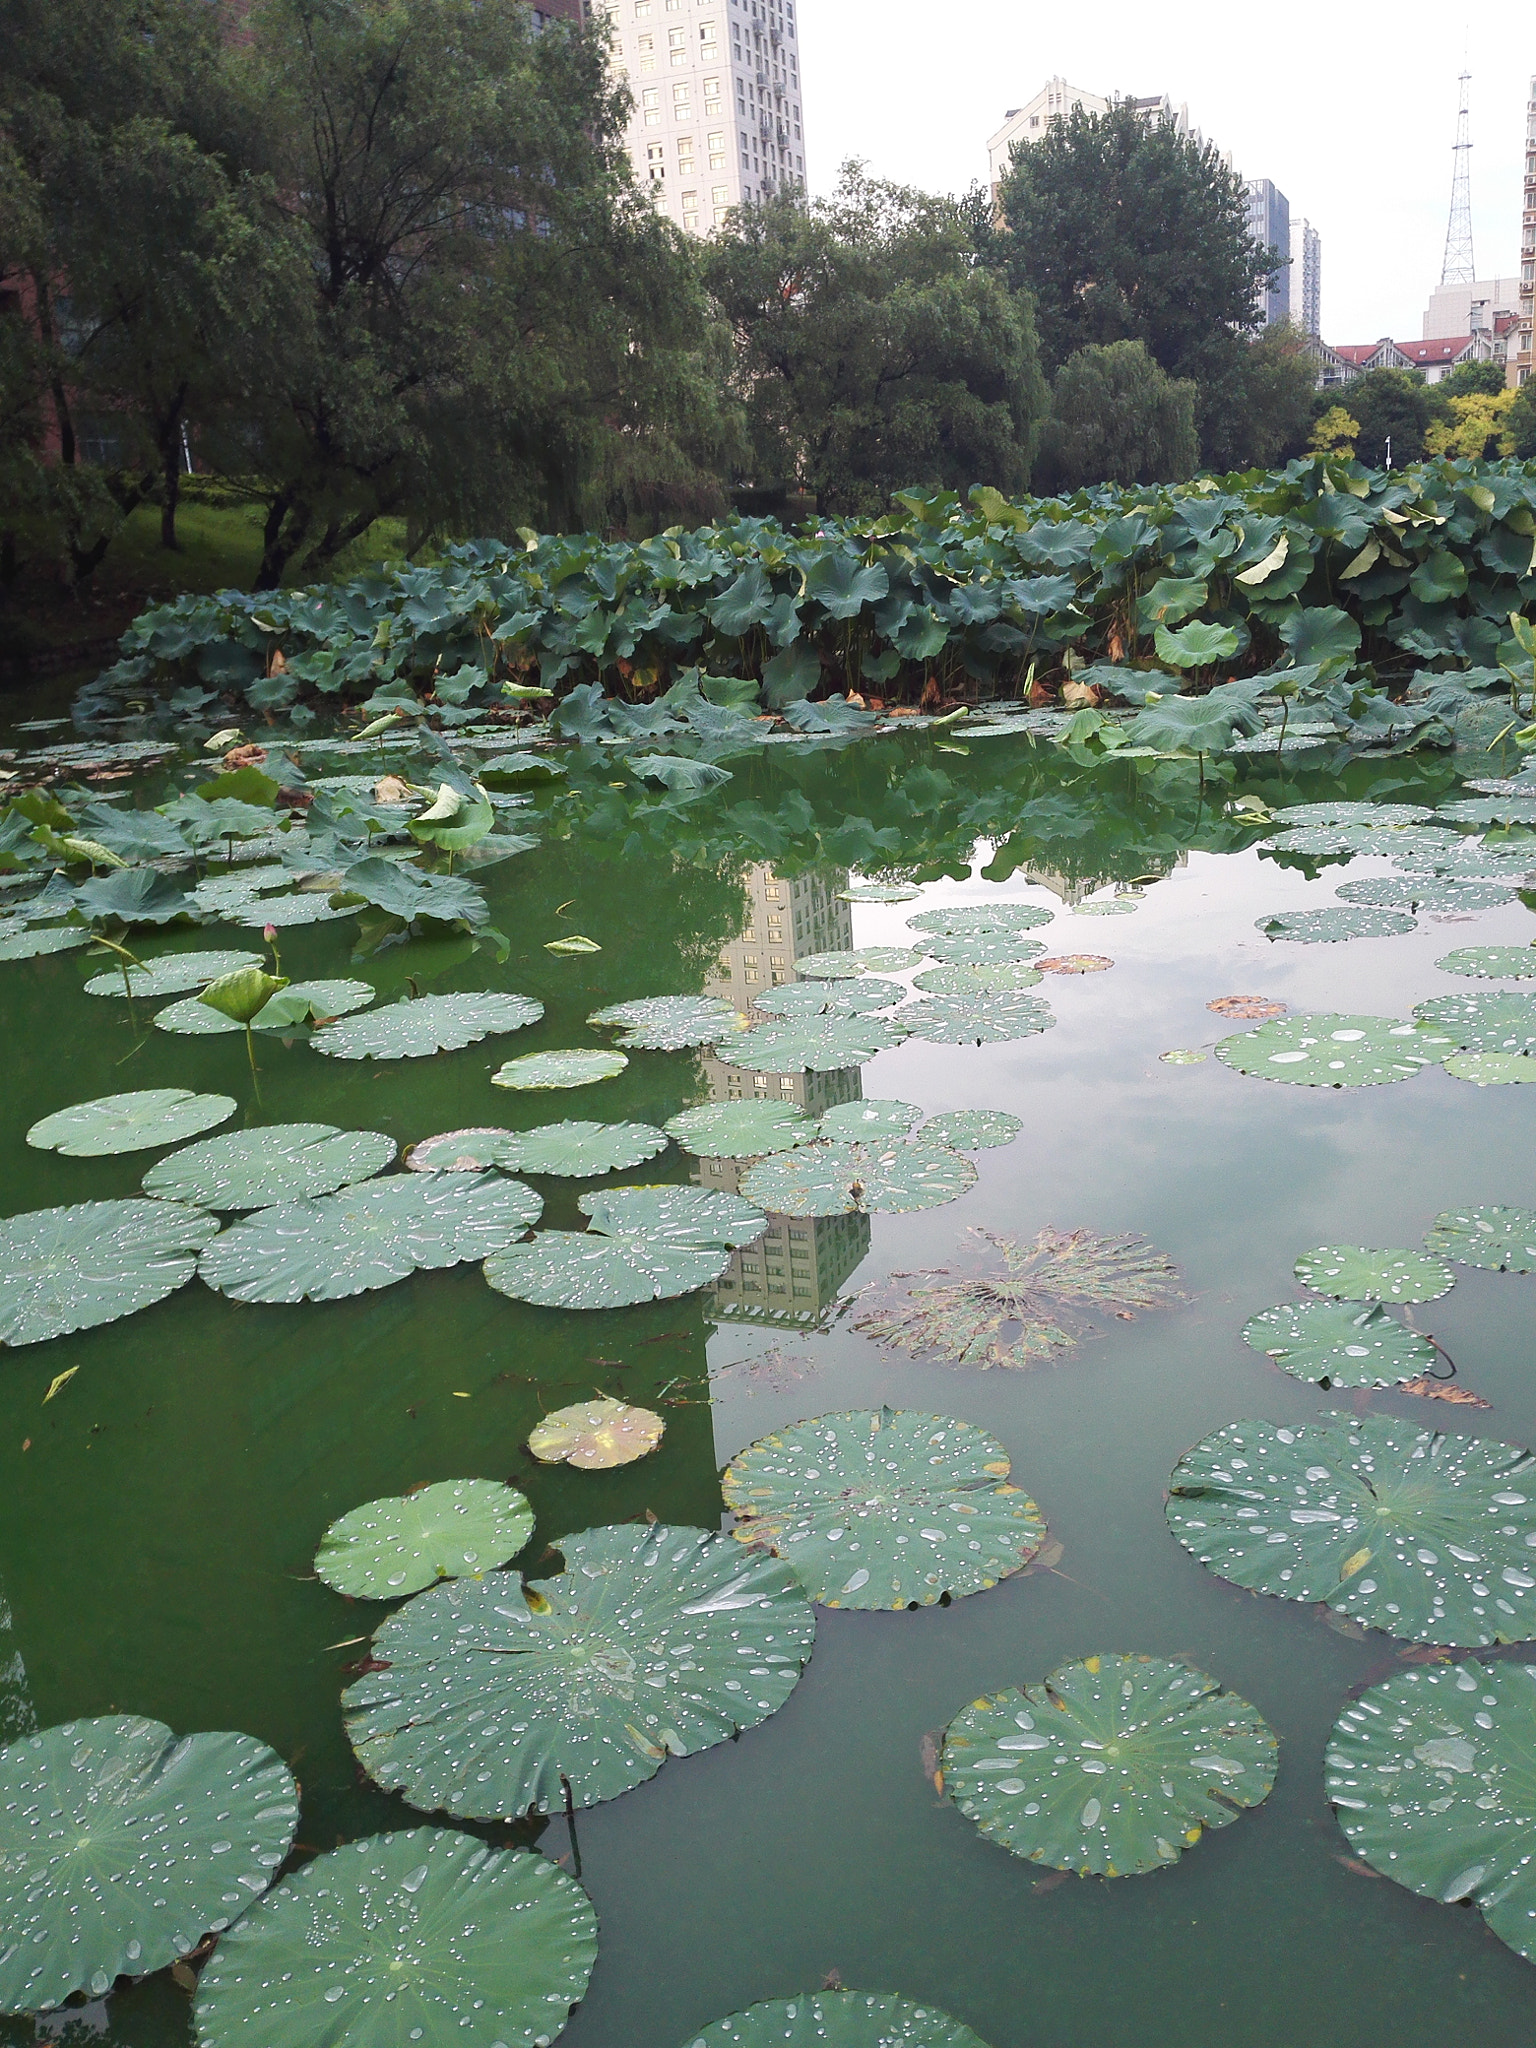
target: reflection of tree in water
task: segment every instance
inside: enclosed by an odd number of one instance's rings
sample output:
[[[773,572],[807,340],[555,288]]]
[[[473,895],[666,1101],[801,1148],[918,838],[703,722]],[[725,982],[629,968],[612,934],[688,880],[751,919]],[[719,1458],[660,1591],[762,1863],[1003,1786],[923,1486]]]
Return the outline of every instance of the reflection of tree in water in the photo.
[[[16,1634],[12,1612],[0,1584],[0,1747],[36,1731],[38,1725],[25,1666]]]

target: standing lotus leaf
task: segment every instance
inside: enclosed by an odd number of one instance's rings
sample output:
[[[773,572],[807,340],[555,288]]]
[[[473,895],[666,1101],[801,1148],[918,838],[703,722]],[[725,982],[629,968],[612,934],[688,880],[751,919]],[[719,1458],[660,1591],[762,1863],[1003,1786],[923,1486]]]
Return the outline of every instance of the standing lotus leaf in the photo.
[[[418,1592],[441,1579],[480,1574],[504,1565],[524,1547],[533,1531],[534,1515],[524,1495],[510,1486],[482,1479],[439,1482],[406,1495],[376,1499],[341,1516],[327,1528],[314,1561],[318,1577],[337,1591],[352,1598],[386,1599]]]
[[[1257,929],[1271,939],[1310,943],[1336,943],[1356,938],[1398,935],[1417,929],[1416,918],[1404,911],[1366,906],[1342,905],[1335,908],[1290,911],[1268,915],[1255,921]]]
[[[591,1049],[572,1049],[525,1055],[507,1062],[491,1077],[492,1085],[517,1090],[563,1089],[587,1086],[617,1076],[628,1067],[628,1059],[623,1053]]]
[[[422,997],[418,1000],[397,1002],[366,1014],[344,1018],[315,1032],[310,1042],[315,1051],[347,1060],[417,1058],[462,1048],[491,1036],[507,1034],[537,1022],[544,1015],[543,1004],[522,995],[485,991]]]
[[[675,996],[650,998],[612,1005],[592,1013],[586,1021],[595,1027],[622,1028],[617,1044],[627,1050],[680,1050],[712,1044],[743,1028],[743,1020],[730,1002],[710,996]]]
[[[1026,939],[1013,929],[975,929],[935,936],[926,943],[925,950],[934,961],[958,967],[986,968],[1030,963],[1046,952],[1043,942]]]
[[[826,1139],[905,1139],[923,1119],[922,1109],[901,1101],[861,1098],[834,1106],[823,1114],[816,1128],[816,1136]]]
[[[1460,1211],[1442,1211],[1425,1240],[1427,1250],[1458,1263],[1488,1270],[1527,1273],[1536,1272],[1536,1211],[1496,1205]]]
[[[784,1074],[804,1071],[837,1072],[862,1064],[900,1043],[907,1034],[905,1010],[898,1019],[853,1014],[831,1009],[822,1015],[760,1025],[717,1047],[717,1056],[733,1068]]]
[[[938,1207],[960,1197],[978,1178],[974,1164],[959,1152],[918,1141],[892,1144],[820,1141],[762,1160],[741,1182],[743,1195],[767,1211],[788,1216],[833,1216],[852,1213],[903,1213]]]
[[[564,1463],[581,1470],[608,1470],[636,1461],[654,1451],[661,1442],[665,1427],[663,1419],[654,1412],[604,1396],[558,1409],[545,1416],[529,1436],[528,1447],[534,1457],[544,1463]]]
[[[714,1282],[729,1264],[732,1251],[761,1237],[767,1220],[751,1204],[725,1192],[694,1187],[624,1187],[581,1197],[577,1206],[592,1222],[587,1232],[545,1231],[486,1260],[485,1276],[490,1286],[512,1298],[543,1306],[585,1310],[623,1307],[684,1294]]]
[[[1536,1669],[1527,1664],[1471,1662],[1406,1670],[1371,1687],[1337,1719],[1326,1756],[1326,1790],[1353,1851],[1376,1871],[1424,1897],[1448,1904],[1477,1904],[1490,1930],[1528,1961],[1536,1961],[1536,1875],[1529,1852],[1536,1816]]]
[[[1052,1027],[1057,1019],[1046,1002],[1024,994],[977,995],[968,997],[929,996],[900,1010],[898,1020],[914,1038],[941,1044],[1012,1042]]]
[[[196,1209],[160,1200],[128,1199],[51,1208],[0,1220],[0,1346],[35,1343],[109,1323],[162,1300],[190,1280],[197,1268],[197,1253],[218,1233],[217,1219]]]
[[[968,997],[1011,993],[1038,985],[1043,978],[1038,968],[1020,961],[1005,961],[988,965],[943,964],[928,969],[914,976],[913,988],[926,994]]]
[[[706,1104],[680,1113],[667,1122],[665,1129],[684,1150],[694,1156],[714,1158],[756,1158],[803,1143],[815,1135],[815,1127],[794,1103],[747,1100]]]
[[[396,1151],[394,1140],[379,1132],[342,1130],[323,1123],[295,1123],[264,1126],[242,1132],[221,1134],[175,1152],[152,1167],[142,1181],[146,1193],[217,1210],[244,1210],[324,1195],[371,1178],[391,1162]]]
[[[1008,1481],[1012,1463],[1001,1443],[967,1421],[887,1408],[824,1415],[777,1431],[739,1454],[724,1471],[723,1490],[739,1542],[767,1547],[791,1564],[811,1599],[830,1608],[901,1609],[986,1590],[1029,1563],[1045,1540],[1045,1526],[1033,1501]]]
[[[995,1148],[1011,1144],[1024,1129],[1023,1120],[1009,1113],[989,1110],[949,1112],[933,1118],[923,1125],[920,1135],[924,1141],[945,1145],[964,1151]]]
[[[1416,1005],[1412,1015],[1422,1025],[1464,1050],[1516,1054],[1536,1053],[1536,996],[1510,991],[1487,991],[1434,998]]]
[[[1444,1059],[1445,1070],[1452,1077],[1482,1086],[1526,1083],[1536,1080],[1536,1059],[1524,1054],[1473,1051],[1453,1053]]]
[[[822,1016],[854,1016],[887,1009],[905,998],[907,991],[900,983],[869,976],[833,983],[812,981],[789,983],[761,990],[752,997],[753,1009],[771,1018],[794,1020]]]
[[[667,1149],[667,1133],[646,1124],[569,1120],[508,1135],[500,1144],[496,1163],[507,1170],[563,1177],[582,1177],[628,1169]]]
[[[69,1157],[109,1156],[181,1142],[227,1120],[237,1110],[235,1099],[222,1095],[200,1095],[184,1088],[139,1090],[100,1098],[63,1108],[31,1125],[25,1141],[35,1148],[57,1151]]]
[[[1441,1299],[1454,1285],[1454,1277],[1442,1262],[1410,1250],[1375,1250],[1358,1247],[1322,1246],[1300,1256],[1294,1268],[1297,1279],[1316,1292],[1347,1301],[1421,1303]]]
[[[720,2020],[689,2036],[684,2048],[986,2048],[973,2031],[938,2008],[890,1995],[841,1990],[809,1993],[764,2001]]]
[[[1245,1343],[1268,1356],[1292,1376],[1326,1386],[1385,1387],[1430,1373],[1439,1355],[1431,1342],[1400,1324],[1375,1301],[1285,1303],[1253,1317],[1242,1331]]]
[[[142,1976],[189,1954],[207,1934],[224,1930],[254,1903],[290,1850],[298,1819],[297,1786],[273,1750],[245,1734],[200,1733],[180,1738],[160,1722],[126,1714],[57,1725],[0,1750],[0,2013],[52,2010],[77,1991],[103,1997],[119,1975]]]
[[[1234,1070],[1254,1077],[1316,1087],[1345,1087],[1379,1085],[1402,1081],[1435,1063],[1449,1044],[1421,1032],[1417,1025],[1377,1016],[1301,1012],[1265,1023],[1256,1029],[1220,1040],[1216,1056]]]
[[[794,963],[796,971],[805,978],[833,980],[858,977],[870,973],[900,972],[917,965],[926,949],[890,946],[868,946],[859,949],[829,951],[801,956]]]
[[[369,984],[351,979],[325,979],[291,982],[270,997],[251,1019],[252,1030],[282,1033],[307,1029],[317,1020],[326,1020],[362,1010],[372,1001],[375,991]],[[153,1021],[157,1029],[180,1035],[212,1035],[240,1031],[241,1025],[195,996],[178,1000],[157,1011]]]
[[[392,1285],[418,1269],[435,1270],[483,1259],[511,1244],[536,1221],[543,1207],[540,1197],[522,1183],[495,1173],[478,1176],[395,1175],[311,1200],[292,1201],[262,1209],[226,1228],[202,1254],[198,1272],[210,1287],[237,1300],[268,1303],[336,1300]]]
[[[261,966],[260,956],[246,952],[226,950],[180,953],[153,957],[139,964],[130,964],[93,976],[85,985],[85,993],[101,996],[159,997],[196,989],[221,976],[250,966]]]
[[[419,1595],[381,1625],[372,1655],[387,1668],[371,1671],[343,1695],[348,1735],[368,1775],[422,1809],[487,1820],[590,1806],[652,1778],[667,1756],[696,1754],[762,1722],[788,1700],[813,1645],[814,1612],[787,1564],[749,1553],[716,1532],[659,1523],[598,1528],[561,1538],[564,1572],[524,1588],[513,1574],[450,1582]]]
[[[940,1765],[945,1789],[963,1814],[1009,1853],[1056,1869],[1109,1877],[1143,1874],[1171,1865],[1208,1830],[1224,1827],[1269,1796],[1277,1769],[1277,1739],[1256,1710],[1201,1671],[1156,1657],[1104,1654],[1059,1667],[1042,1682],[982,1698],[958,1714],[946,1730]]]
[[[364,1838],[317,1857],[274,1888],[219,1947],[201,1975],[194,2009],[199,2048],[396,2048],[451,2040],[462,2048],[547,2048],[586,1991],[597,1950],[595,1913],[582,1886],[546,1856],[529,1850],[496,1850],[457,1830],[424,1827]]]
[[[1536,945],[1524,946],[1507,945],[1458,949],[1434,963],[1442,972],[1470,978],[1501,979],[1536,978]]]
[[[1053,921],[1053,910],[1032,904],[1000,903],[992,905],[960,906],[936,909],[907,919],[908,929],[924,933],[947,936],[965,933],[988,932],[1023,933]]]
[[[1168,1307],[1182,1300],[1177,1270],[1166,1255],[1138,1236],[1100,1237],[1085,1229],[1067,1233],[1048,1227],[1028,1242],[973,1228],[971,1236],[994,1254],[989,1271],[943,1285],[878,1293],[853,1326],[877,1342],[915,1356],[967,1366],[1021,1368],[1075,1344],[1092,1331],[1086,1312],[1101,1306],[1130,1321],[1135,1310]]]
[[[1441,1433],[1390,1417],[1368,1416],[1308,1425],[1245,1421],[1224,1426],[1187,1451],[1173,1473],[1166,1513],[1174,1535],[1213,1572],[1241,1586],[1295,1600],[1318,1603],[1405,1640],[1472,1647],[1529,1638],[1536,1622],[1536,1460],[1525,1447]]]

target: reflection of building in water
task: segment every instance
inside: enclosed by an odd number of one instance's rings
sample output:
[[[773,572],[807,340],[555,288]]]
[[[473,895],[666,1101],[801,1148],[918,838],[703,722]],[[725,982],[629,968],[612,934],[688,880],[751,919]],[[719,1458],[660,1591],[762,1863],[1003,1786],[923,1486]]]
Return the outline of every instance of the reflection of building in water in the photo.
[[[792,1218],[770,1214],[764,1238],[734,1254],[728,1268],[710,1291],[711,1306],[720,1315],[814,1320],[836,1297],[840,1284],[869,1251],[871,1232],[868,1216],[858,1214],[827,1218]],[[694,1177],[701,1186],[735,1193],[750,1163],[737,1160],[707,1159],[698,1161]],[[842,1080],[844,1076],[809,1076],[813,1080]],[[850,1070],[856,1093],[859,1070]]]
[[[724,947],[715,974],[706,982],[704,993],[721,997],[745,1012],[759,989],[794,979],[795,960],[809,954],[852,947],[852,909],[836,893],[847,886],[847,870],[829,869],[792,879],[780,878],[770,864],[758,863],[747,868],[742,879],[748,902],[747,921],[739,937]]]
[[[1111,876],[1090,876],[1074,878],[1030,865],[1017,871],[1024,881],[1045,888],[1068,907],[1074,907],[1108,884],[1119,879]],[[1176,861],[1154,872],[1150,869],[1145,873],[1136,877],[1138,883],[1160,880],[1176,866],[1182,869],[1188,865],[1188,851],[1177,854]]]

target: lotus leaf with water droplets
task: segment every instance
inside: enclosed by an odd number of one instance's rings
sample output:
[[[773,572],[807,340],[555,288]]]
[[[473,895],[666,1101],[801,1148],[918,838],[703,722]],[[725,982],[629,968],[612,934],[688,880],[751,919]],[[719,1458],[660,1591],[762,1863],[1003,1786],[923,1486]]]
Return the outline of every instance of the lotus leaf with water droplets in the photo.
[[[1420,910],[1430,913],[1473,913],[1512,901],[1515,890],[1501,883],[1420,875],[1391,875],[1365,878],[1340,885],[1335,894],[1347,904]]]
[[[1437,1060],[1449,1044],[1423,1032],[1414,1024],[1377,1016],[1300,1012],[1262,1024],[1256,1030],[1222,1039],[1216,1047],[1217,1058],[1240,1073],[1263,1079],[1317,1087],[1343,1087],[1381,1085],[1405,1080]]]
[[[1029,965],[1047,950],[1043,942],[1025,938],[1013,930],[972,930],[936,936],[927,943],[925,949],[931,959],[944,965],[979,968]]]
[[[947,1147],[927,1144],[917,1142],[871,1143],[820,1141],[760,1161],[741,1181],[742,1193],[765,1210],[783,1215],[824,1217],[853,1213],[904,1213],[942,1206],[965,1193],[978,1177],[973,1162]]]
[[[1305,943],[1335,943],[1357,938],[1399,935],[1417,929],[1416,921],[1408,912],[1344,904],[1334,908],[1290,911],[1268,915],[1255,921],[1255,928],[1272,940]]]
[[[684,1150],[694,1156],[716,1158],[756,1158],[806,1142],[815,1135],[816,1128],[794,1103],[743,1100],[736,1102],[710,1103],[682,1112],[669,1120],[664,1128]]]
[[[986,2048],[972,2030],[932,2005],[914,2003],[895,1995],[838,1990],[766,2000],[690,2034],[684,2048]]]
[[[857,1016],[886,1009],[903,1000],[907,992],[901,984],[872,976],[832,983],[811,981],[785,984],[763,990],[753,996],[753,1009],[765,1016],[789,1021],[826,1016]]]
[[[1377,1303],[1350,1300],[1283,1304],[1253,1317],[1243,1329],[1244,1342],[1269,1357],[1294,1377],[1322,1384],[1349,1387],[1385,1387],[1430,1373],[1439,1356],[1430,1341],[1406,1328]]]
[[[517,1090],[563,1089],[587,1086],[617,1076],[628,1067],[628,1059],[623,1053],[592,1049],[572,1049],[525,1055],[507,1062],[491,1077],[492,1085]]]
[[[169,1088],[133,1091],[78,1103],[35,1122],[25,1135],[28,1145],[74,1157],[111,1156],[178,1143],[227,1120],[238,1107],[233,1098],[221,1095],[200,1095],[186,1089]]]
[[[1457,1079],[1471,1082],[1479,1086],[1519,1084],[1536,1081],[1536,1059],[1528,1055],[1499,1052],[1470,1051],[1453,1053],[1444,1060],[1446,1073]]]
[[[1521,1273],[1536,1273],[1536,1210],[1496,1205],[1441,1213],[1425,1240],[1426,1249],[1458,1263],[1485,1269]]]
[[[397,1002],[367,1014],[345,1018],[313,1033],[310,1046],[328,1056],[351,1060],[416,1058],[465,1047],[489,1036],[508,1034],[538,1021],[544,1015],[543,1004],[522,995],[485,991],[469,993],[428,996],[412,1001]]]
[[[294,981],[272,995],[252,1019],[252,1031],[293,1034],[308,1029],[315,1019],[338,1017],[363,1009],[372,1001],[375,991],[368,983],[349,979]],[[241,1025],[193,995],[168,1005],[154,1015],[155,1028],[179,1035],[215,1035],[241,1031]]]
[[[957,997],[932,996],[903,1007],[896,1018],[912,1036],[930,1043],[945,1044],[1010,1042],[1045,1031],[1057,1022],[1054,1013],[1045,1001],[1022,993]]]
[[[616,1044],[627,1050],[679,1050],[712,1044],[742,1028],[742,1019],[731,1003],[710,996],[674,996],[650,998],[612,1005],[592,1013],[586,1021],[595,1027],[622,1028]]]
[[[923,1110],[910,1104],[894,1100],[866,1099],[860,1098],[831,1107],[823,1114],[816,1127],[816,1137],[825,1139],[873,1140],[906,1138],[923,1119]]]
[[[1006,961],[993,965],[978,966],[944,963],[916,974],[913,988],[926,994],[960,997],[986,996],[1020,991],[1039,984],[1043,978],[1038,968],[1019,961]]]
[[[1515,991],[1489,990],[1433,998],[1415,1005],[1413,1016],[1433,1032],[1451,1041],[1458,1049],[1481,1052],[1524,1053],[1536,1051],[1536,996]]]
[[[30,1212],[0,1221],[0,1345],[30,1344],[105,1324],[160,1301],[190,1280],[197,1267],[197,1252],[217,1234],[216,1218],[165,1200],[128,1199],[75,1205]]]
[[[262,964],[258,954],[231,950],[180,953],[155,956],[138,965],[128,964],[97,974],[85,983],[85,993],[101,996],[159,997],[196,989],[224,974]]]
[[[1454,1275],[1440,1262],[1408,1249],[1379,1250],[1344,1246],[1322,1246],[1301,1255],[1294,1266],[1297,1279],[1316,1292],[1342,1300],[1420,1303],[1441,1299],[1454,1285]]]
[[[999,903],[994,905],[958,906],[937,909],[907,919],[908,928],[921,933],[948,936],[970,933],[1005,933],[1020,934],[1052,921],[1053,910],[1033,904]]]
[[[534,1515],[524,1495],[514,1488],[484,1478],[439,1482],[406,1495],[375,1499],[341,1516],[327,1528],[314,1560],[317,1576],[339,1593],[355,1598],[387,1599],[416,1593],[441,1579],[480,1574],[504,1565],[524,1547],[533,1531]]]
[[[491,1286],[510,1297],[543,1306],[576,1309],[618,1308],[686,1294],[717,1279],[729,1263],[732,1251],[762,1236],[766,1220],[751,1204],[723,1191],[666,1186],[623,1188],[581,1196],[577,1206],[592,1222],[587,1232],[546,1231],[487,1260],[484,1275]]]
[[[0,962],[24,960],[84,946],[94,936],[86,927],[42,927],[21,931],[0,932]]]
[[[379,1132],[341,1130],[321,1123],[285,1123],[218,1135],[177,1151],[151,1168],[142,1181],[147,1193],[217,1210],[242,1210],[324,1195],[371,1178],[394,1159],[395,1141]]]
[[[564,1177],[583,1177],[631,1168],[667,1149],[667,1133],[647,1124],[569,1120],[511,1134],[499,1145],[496,1164],[506,1170]]]
[[[832,1010],[823,1015],[760,1025],[717,1047],[717,1056],[732,1068],[784,1074],[804,1071],[837,1072],[862,1064],[900,1043],[907,1034],[904,1010],[898,1018],[862,1016]]]
[[[991,1110],[945,1112],[923,1124],[920,1135],[923,1140],[965,1151],[1000,1147],[1012,1143],[1024,1129],[1023,1121],[1009,1113]]]
[[[566,1463],[579,1470],[608,1470],[637,1461],[657,1449],[666,1428],[662,1417],[649,1410],[602,1396],[549,1412],[531,1433],[528,1442],[532,1455],[542,1463]]]

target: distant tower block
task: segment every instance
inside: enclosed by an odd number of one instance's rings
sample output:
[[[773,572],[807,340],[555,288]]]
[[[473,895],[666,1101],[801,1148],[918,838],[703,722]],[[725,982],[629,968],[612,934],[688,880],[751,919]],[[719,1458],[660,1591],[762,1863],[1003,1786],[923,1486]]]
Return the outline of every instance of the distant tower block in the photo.
[[[1476,279],[1474,259],[1470,193],[1470,154],[1472,146],[1470,133],[1469,92],[1470,72],[1460,74],[1460,96],[1456,138],[1453,150],[1454,165],[1451,199],[1441,281],[1441,285],[1471,283]]]

